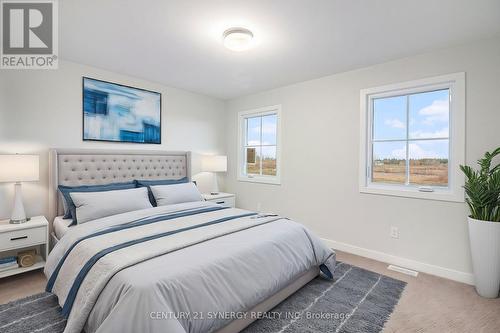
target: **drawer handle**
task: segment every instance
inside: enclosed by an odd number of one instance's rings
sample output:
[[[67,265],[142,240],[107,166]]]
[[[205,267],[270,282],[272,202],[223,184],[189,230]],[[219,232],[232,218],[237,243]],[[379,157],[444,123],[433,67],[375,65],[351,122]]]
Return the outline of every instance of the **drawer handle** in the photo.
[[[27,236],[23,236],[19,237],[15,237],[10,239],[12,241],[24,239],[26,239],[29,237]]]
[[[219,204],[223,204],[226,202],[224,201],[219,201],[215,203]]]

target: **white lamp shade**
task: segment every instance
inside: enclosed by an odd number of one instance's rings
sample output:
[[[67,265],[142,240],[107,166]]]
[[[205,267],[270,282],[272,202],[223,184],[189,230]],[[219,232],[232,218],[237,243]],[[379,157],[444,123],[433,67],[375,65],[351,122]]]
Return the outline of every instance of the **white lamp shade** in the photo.
[[[9,182],[32,181],[39,181],[39,155],[15,155],[0,155],[0,182]]]
[[[204,156],[202,160],[202,171],[209,172],[226,172],[227,170],[227,156]]]

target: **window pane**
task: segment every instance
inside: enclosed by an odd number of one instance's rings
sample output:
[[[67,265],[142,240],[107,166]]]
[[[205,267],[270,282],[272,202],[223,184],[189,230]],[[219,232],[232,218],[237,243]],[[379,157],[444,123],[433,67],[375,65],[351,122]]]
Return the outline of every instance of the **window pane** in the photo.
[[[426,140],[424,141],[416,141],[410,142],[409,147],[410,169],[410,183],[416,185],[448,186],[448,169],[449,147],[449,140]]]
[[[259,147],[249,147],[247,148],[246,149],[246,164],[245,168],[246,170],[246,174],[256,174],[260,175],[260,164],[261,148]]]
[[[406,181],[406,142],[375,142],[373,145],[373,155],[372,178],[372,182],[383,183],[387,183],[404,184]]]
[[[270,115],[262,117],[262,144],[265,145],[276,145],[277,122],[277,115]]]
[[[275,176],[276,174],[276,146],[263,146],[262,149],[262,174],[265,175]]]
[[[247,118],[246,121],[246,128],[247,132],[246,139],[246,144],[247,146],[251,146],[260,145],[261,131],[261,121],[262,117],[253,117],[251,118]]]
[[[407,110],[406,101],[406,96],[396,96],[398,97],[379,98],[373,100],[373,140],[390,139],[406,139],[406,108]]]
[[[449,89],[409,95],[409,110],[410,120],[409,137],[414,139],[425,138],[449,138]]]

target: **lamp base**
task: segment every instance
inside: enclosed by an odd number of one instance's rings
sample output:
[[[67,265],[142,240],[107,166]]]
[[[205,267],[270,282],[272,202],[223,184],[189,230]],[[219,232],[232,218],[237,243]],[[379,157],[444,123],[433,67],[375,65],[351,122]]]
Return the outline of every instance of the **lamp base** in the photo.
[[[11,224],[20,224],[28,222],[31,219],[27,218],[24,218],[26,219],[15,220],[11,220],[13,219],[9,220],[10,225]]]
[[[15,194],[14,205],[10,221],[8,221],[12,224],[19,224],[27,222],[28,220],[26,216],[23,204],[22,197],[22,189],[21,185],[18,181],[15,185]]]
[[[215,195],[219,194],[218,180],[217,173],[213,172],[212,179],[212,188],[210,193],[211,195]]]

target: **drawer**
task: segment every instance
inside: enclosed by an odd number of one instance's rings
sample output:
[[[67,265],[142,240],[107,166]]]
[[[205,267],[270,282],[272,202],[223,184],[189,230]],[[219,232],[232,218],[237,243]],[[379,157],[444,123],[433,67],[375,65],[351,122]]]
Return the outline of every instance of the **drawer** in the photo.
[[[42,227],[32,228],[19,230],[9,231],[11,232],[0,233],[0,251],[23,247],[33,245],[39,244],[46,243],[46,227]]]
[[[225,207],[235,207],[235,199],[234,197],[230,197],[228,198],[223,198],[210,200],[210,201],[221,205]]]

